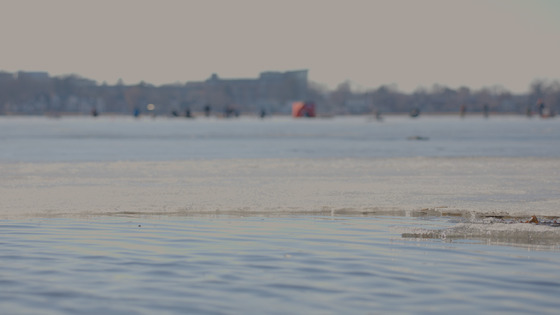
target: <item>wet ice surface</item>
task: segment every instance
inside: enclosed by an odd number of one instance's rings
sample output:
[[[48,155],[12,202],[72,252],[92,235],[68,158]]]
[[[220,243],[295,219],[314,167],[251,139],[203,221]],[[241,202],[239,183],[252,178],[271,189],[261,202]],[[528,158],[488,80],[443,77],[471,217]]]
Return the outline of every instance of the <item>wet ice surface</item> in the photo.
[[[42,163],[0,163],[0,191],[3,207],[0,218],[44,216],[70,216],[129,213],[161,214],[224,213],[368,213],[385,213],[430,211],[436,214],[515,216],[527,217],[532,215],[558,217],[560,200],[560,158],[476,158],[320,159],[239,159],[195,161],[149,162]]]
[[[529,245],[544,245],[544,248],[557,248],[560,244],[560,220],[557,218],[539,218],[535,216],[526,220],[520,218],[510,219],[506,219],[490,217],[482,219],[463,218],[459,219],[450,219],[449,222],[456,223],[452,226],[444,229],[429,229],[425,228],[405,229],[402,235],[405,238],[424,238],[439,239],[451,241],[471,239],[484,242],[488,244],[496,244],[522,246]]]
[[[560,284],[559,247],[538,245],[491,246],[482,241],[401,238],[401,229],[430,228],[438,231],[452,226],[449,220],[436,217],[291,215],[285,216],[134,216],[109,217],[8,220],[1,221],[0,284],[2,291],[0,305],[6,314],[179,314],[190,313],[213,314],[265,313],[270,314],[303,313],[337,314],[383,312],[434,313],[467,312],[471,313],[506,312],[556,314],[559,306]]]

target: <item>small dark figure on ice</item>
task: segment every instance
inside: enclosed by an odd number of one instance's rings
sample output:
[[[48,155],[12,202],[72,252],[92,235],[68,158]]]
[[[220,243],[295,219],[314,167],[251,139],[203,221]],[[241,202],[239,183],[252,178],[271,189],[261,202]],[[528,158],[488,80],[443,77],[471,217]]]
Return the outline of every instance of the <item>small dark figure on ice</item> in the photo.
[[[206,117],[209,117],[211,112],[211,106],[208,104],[204,106],[204,112]]]
[[[185,117],[188,118],[193,118],[190,108],[187,108],[185,111]]]

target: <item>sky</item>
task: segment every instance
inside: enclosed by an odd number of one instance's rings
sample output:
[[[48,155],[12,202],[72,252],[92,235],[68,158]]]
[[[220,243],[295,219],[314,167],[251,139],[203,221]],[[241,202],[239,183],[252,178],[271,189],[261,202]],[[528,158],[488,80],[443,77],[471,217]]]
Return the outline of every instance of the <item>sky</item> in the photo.
[[[48,71],[51,76],[73,74],[114,85],[121,78],[127,85],[143,81],[157,85],[206,80],[213,72],[224,78],[254,78],[264,71],[309,70],[309,79],[331,89],[348,80],[358,89],[376,88],[382,85],[392,85],[405,92],[431,87],[435,84],[456,88],[463,86],[473,89],[500,86],[516,93],[527,92],[534,79],[560,80],[560,0],[393,0],[200,0],[0,0],[0,71]]]

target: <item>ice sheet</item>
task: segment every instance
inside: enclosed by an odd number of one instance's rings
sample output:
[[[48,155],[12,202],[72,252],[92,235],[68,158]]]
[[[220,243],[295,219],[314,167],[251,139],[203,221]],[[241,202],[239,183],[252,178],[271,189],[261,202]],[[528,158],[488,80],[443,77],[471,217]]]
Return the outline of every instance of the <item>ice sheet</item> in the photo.
[[[379,213],[413,215],[428,213],[435,215],[456,215],[475,218],[481,216],[529,217],[533,215],[551,217],[560,216],[560,159],[552,158],[421,158],[366,159],[234,159],[203,161],[147,162],[43,163],[0,163],[0,189],[1,203],[0,218],[129,214],[250,213],[276,214],[281,213]]]
[[[452,241],[459,239],[468,239],[483,240],[487,243],[492,244],[520,244],[560,246],[560,224],[555,220],[542,220],[537,224],[521,220],[489,221],[471,221],[458,223],[451,228],[441,229],[409,229],[401,228],[403,238],[419,238],[440,239]]]

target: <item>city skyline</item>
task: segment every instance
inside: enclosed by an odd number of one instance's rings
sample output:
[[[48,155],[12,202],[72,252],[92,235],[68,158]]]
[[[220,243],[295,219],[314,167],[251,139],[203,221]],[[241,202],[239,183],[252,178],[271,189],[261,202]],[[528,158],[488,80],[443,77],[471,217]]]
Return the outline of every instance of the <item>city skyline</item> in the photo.
[[[143,81],[156,85],[203,80],[216,73],[223,78],[253,77],[263,71],[287,71],[295,69],[309,69],[309,80],[334,89],[337,84],[350,80],[356,87],[366,89],[391,84],[406,92],[438,84],[454,88],[465,86],[474,89],[498,85],[515,93],[525,93],[534,79],[560,79],[554,67],[556,56],[560,55],[560,23],[556,18],[560,12],[560,3],[548,0],[530,1],[445,1],[439,0],[417,1],[282,1],[159,1],[78,2],[62,0],[48,1],[9,1],[2,1],[6,9],[0,21],[3,49],[0,70],[11,72],[24,71],[45,71],[52,75],[76,74],[103,83],[114,84],[121,78],[127,85]]]

